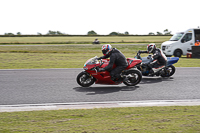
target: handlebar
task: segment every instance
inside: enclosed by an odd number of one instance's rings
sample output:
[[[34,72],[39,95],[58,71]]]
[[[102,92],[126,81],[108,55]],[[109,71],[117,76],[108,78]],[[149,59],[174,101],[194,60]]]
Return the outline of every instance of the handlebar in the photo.
[[[104,63],[101,58],[100,62],[100,66],[98,67],[101,67]]]
[[[135,57],[137,59],[141,59],[140,52],[138,51]]]
[[[102,59],[99,61],[100,65],[92,68],[91,70],[95,70],[97,74],[98,71],[99,73],[99,69],[104,63],[102,60]],[[95,58],[94,61],[98,59],[96,58]]]

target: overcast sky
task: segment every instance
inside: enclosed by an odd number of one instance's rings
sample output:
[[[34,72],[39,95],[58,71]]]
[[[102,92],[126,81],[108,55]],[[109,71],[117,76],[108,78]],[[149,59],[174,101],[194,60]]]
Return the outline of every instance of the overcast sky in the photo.
[[[150,32],[156,33],[157,31],[162,32],[166,29],[173,32],[173,34],[179,31],[183,31],[189,28],[197,28],[200,24],[200,0],[0,0],[0,34],[2,35],[6,33],[14,33],[21,32],[21,34],[35,34],[39,33],[46,34],[50,30],[55,31],[59,31],[66,34],[83,35],[87,34],[88,31],[94,30],[98,34],[102,35],[106,35],[114,31],[116,32],[123,33],[127,31],[131,34],[147,34]]]

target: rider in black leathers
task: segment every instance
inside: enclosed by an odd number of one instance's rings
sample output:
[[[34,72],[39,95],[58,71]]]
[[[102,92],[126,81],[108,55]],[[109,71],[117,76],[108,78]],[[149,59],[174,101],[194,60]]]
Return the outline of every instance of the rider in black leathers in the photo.
[[[156,45],[153,43],[149,44],[147,47],[147,51],[139,51],[139,53],[151,53],[153,54],[152,59],[153,57],[153,61],[151,63],[147,64],[151,69],[152,67],[152,71],[149,73],[152,75],[156,74],[157,72],[166,66],[167,61],[167,57],[165,55],[160,49],[156,48]]]
[[[104,56],[98,58],[98,60],[103,59],[109,58],[110,56],[110,61],[108,65],[104,68],[100,68],[99,71],[110,71],[110,75],[112,80],[117,82],[128,80],[126,79],[122,77],[121,77],[120,73],[127,68],[128,64],[128,63],[125,57],[118,49],[114,48],[109,44],[106,44],[102,46],[102,54],[103,52]],[[114,64],[117,66],[113,69],[112,70]]]

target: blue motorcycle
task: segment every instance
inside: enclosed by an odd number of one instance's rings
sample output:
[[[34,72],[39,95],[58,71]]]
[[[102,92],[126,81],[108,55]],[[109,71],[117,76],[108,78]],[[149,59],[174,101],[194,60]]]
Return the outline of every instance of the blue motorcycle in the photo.
[[[167,57],[167,63],[166,67],[165,67],[155,74],[157,75],[155,76],[168,77],[172,76],[175,72],[175,68],[173,64],[177,63],[179,59],[179,57]],[[142,63],[136,67],[141,71],[141,72],[143,76],[148,76],[150,75],[150,71],[152,68],[147,65],[149,63],[153,61],[152,57],[151,56],[153,55],[149,55],[146,57],[141,57],[139,51],[136,56],[134,58],[142,60]]]

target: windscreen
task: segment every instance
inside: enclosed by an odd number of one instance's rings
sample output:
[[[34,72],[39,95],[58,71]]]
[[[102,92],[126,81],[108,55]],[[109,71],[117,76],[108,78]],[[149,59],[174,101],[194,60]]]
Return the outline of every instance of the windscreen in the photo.
[[[97,60],[97,56],[96,56],[92,58],[87,61],[86,62],[84,65],[85,67],[87,63],[89,65],[94,64],[98,64],[100,62]]]
[[[173,35],[170,39],[170,41],[177,41],[183,36],[184,32],[179,32],[181,33],[177,33]]]

